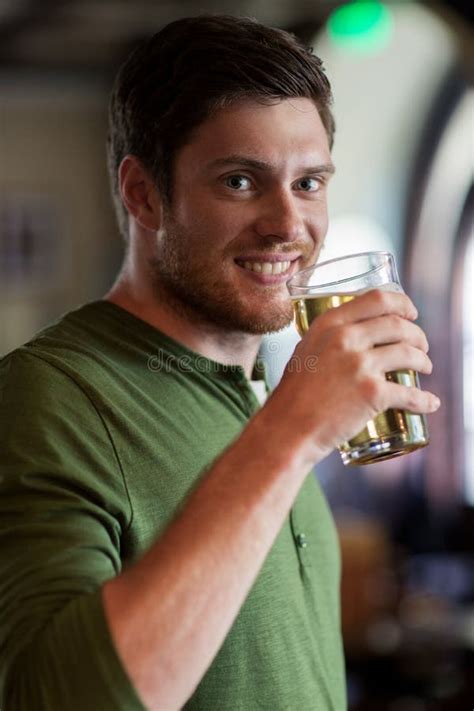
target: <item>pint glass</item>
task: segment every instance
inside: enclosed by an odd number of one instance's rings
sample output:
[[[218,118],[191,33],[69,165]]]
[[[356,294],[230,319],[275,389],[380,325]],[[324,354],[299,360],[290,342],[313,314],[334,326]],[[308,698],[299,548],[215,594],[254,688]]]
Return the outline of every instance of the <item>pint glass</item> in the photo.
[[[367,252],[343,257],[323,262],[295,274],[288,282],[288,287],[293,303],[296,325],[301,337],[307,331],[311,322],[328,309],[340,306],[363,292],[376,288],[402,292],[393,255],[388,252]],[[402,455],[427,445],[429,440],[425,416],[397,409],[389,409],[368,422],[363,430],[350,440],[341,444],[339,448],[344,465],[368,464]],[[400,370],[386,373],[386,379],[406,386],[419,387],[418,374],[412,370]],[[317,402],[317,393],[315,393],[315,407]]]

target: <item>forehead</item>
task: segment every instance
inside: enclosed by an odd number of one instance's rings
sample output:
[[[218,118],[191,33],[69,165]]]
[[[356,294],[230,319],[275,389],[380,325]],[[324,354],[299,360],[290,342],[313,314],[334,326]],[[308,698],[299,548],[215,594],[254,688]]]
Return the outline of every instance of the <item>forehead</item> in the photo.
[[[330,162],[330,152],[327,135],[316,107],[311,100],[304,98],[286,99],[267,105],[251,101],[239,102],[223,109],[218,110],[195,129],[189,141],[176,155],[176,169],[186,164],[195,168],[210,164],[229,155],[245,154],[277,166],[301,162],[312,164]]]

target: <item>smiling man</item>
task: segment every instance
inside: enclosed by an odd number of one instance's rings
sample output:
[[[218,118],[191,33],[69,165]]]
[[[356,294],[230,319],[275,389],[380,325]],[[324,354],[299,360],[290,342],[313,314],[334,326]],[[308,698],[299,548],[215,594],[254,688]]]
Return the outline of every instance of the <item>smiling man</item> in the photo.
[[[262,334],[282,329],[292,321],[292,310],[285,282],[295,271],[313,263],[317,258],[327,230],[327,184],[334,170],[330,156],[329,139],[314,102],[307,98],[288,98],[263,102],[245,97],[216,112],[194,129],[191,140],[177,153],[173,164],[171,201],[163,203],[160,192],[140,160],[135,155],[127,155],[119,166],[120,184],[124,203],[134,219],[130,231],[130,247],[121,276],[107,298],[199,352],[203,338],[209,336],[206,355],[235,364],[245,364],[250,375]]]
[[[106,297],[68,314],[1,362],[0,558],[0,705],[4,711],[174,711],[183,708],[193,711],[342,711],[346,706],[339,610],[339,564],[337,540],[331,516],[311,468],[337,445],[357,433],[374,414],[391,406],[429,413],[439,405],[431,393],[387,382],[384,372],[404,367],[430,373],[426,337],[415,323],[416,309],[404,294],[372,291],[317,319],[295,351],[301,367],[289,369],[263,407],[256,396],[256,359],[262,334],[286,327],[293,316],[285,282],[295,271],[316,262],[327,230],[327,185],[334,170],[330,155],[334,126],[329,106],[332,95],[319,60],[289,35],[245,19],[218,16],[192,18],[172,23],[137,49],[118,73],[110,105],[109,167],[120,227],[127,243],[122,272]],[[318,369],[305,367],[317,355]]]

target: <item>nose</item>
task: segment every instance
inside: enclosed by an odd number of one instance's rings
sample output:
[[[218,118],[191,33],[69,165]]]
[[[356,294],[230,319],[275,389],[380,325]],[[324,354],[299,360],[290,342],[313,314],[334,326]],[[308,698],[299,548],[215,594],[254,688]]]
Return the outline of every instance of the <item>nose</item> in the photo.
[[[284,242],[292,242],[302,237],[305,231],[303,219],[300,211],[300,207],[296,203],[296,198],[291,192],[281,191],[266,198],[259,206],[259,213],[255,220],[255,230],[259,236],[277,238]]]

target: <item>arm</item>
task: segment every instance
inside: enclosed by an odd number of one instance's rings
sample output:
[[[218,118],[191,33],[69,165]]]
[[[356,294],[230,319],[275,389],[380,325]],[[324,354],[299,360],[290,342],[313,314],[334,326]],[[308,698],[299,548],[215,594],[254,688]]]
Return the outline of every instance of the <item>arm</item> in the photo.
[[[130,521],[130,507],[112,446],[100,417],[83,391],[63,372],[26,350],[0,361],[0,708],[4,711],[82,711],[86,709],[143,711],[143,706],[117,657],[104,616],[100,588],[103,582],[121,572],[120,541]]]
[[[431,369],[424,333],[408,320],[417,316],[406,296],[373,291],[317,319],[295,353],[303,365],[302,372],[287,372],[265,407],[254,418],[237,441],[217,461],[188,500],[181,513],[139,563],[103,586],[104,608],[114,642],[131,679],[148,708],[157,711],[171,711],[182,706],[198,684],[226,636],[288,512],[309,468],[328,454],[336,445],[360,431],[367,420],[388,407],[402,407],[418,412],[433,412],[438,406],[432,394],[388,383],[383,373],[403,367],[429,373]],[[316,373],[304,368],[305,357],[317,354],[319,359]],[[224,540],[229,555],[219,555]]]

